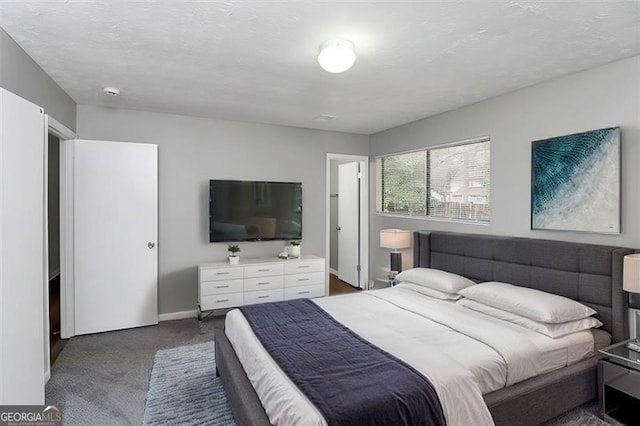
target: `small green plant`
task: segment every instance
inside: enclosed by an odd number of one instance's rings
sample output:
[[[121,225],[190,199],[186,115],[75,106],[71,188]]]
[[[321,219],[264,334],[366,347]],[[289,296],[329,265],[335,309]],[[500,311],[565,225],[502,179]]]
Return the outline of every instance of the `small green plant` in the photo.
[[[237,256],[240,251],[240,249],[238,245],[228,245],[228,251],[230,255],[230,256],[234,257]]]
[[[289,244],[292,246],[300,246],[301,242],[302,241],[296,240],[292,241],[291,240]]]

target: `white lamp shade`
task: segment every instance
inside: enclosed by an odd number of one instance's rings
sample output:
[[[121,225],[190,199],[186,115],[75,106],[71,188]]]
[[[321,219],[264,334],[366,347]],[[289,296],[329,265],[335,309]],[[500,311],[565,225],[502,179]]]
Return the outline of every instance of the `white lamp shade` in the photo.
[[[324,70],[330,73],[340,73],[349,69],[355,61],[356,57],[353,43],[347,40],[337,39],[332,39],[324,42],[320,47],[320,52],[318,56],[318,62]]]
[[[398,229],[386,229],[380,231],[380,246],[384,248],[389,248],[394,250],[408,248],[411,246],[411,233],[412,232]]]
[[[628,292],[636,293],[640,293],[640,254],[634,254],[632,255],[628,255],[624,257],[623,268],[623,289]]]

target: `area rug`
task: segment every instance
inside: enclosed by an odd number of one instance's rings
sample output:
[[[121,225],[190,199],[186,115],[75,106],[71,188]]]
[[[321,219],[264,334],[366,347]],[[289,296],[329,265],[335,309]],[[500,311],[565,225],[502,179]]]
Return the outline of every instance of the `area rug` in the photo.
[[[554,419],[545,424],[545,426],[609,426],[609,424],[600,419],[598,415],[599,406],[597,402],[586,404]]]
[[[146,400],[143,425],[153,426],[160,425],[199,425],[222,426],[235,425],[221,380],[215,373],[215,363],[214,342],[208,342],[194,345],[161,350],[156,353],[150,379],[149,390]],[[544,426],[605,426],[608,425],[597,417],[597,404],[592,403],[580,407],[550,421]]]
[[[226,395],[220,378],[216,377],[215,365],[214,342],[209,342],[189,346],[185,346],[158,351],[155,356],[150,378],[149,389],[146,400],[143,425],[211,425],[219,426],[234,425],[232,413],[226,399]]]

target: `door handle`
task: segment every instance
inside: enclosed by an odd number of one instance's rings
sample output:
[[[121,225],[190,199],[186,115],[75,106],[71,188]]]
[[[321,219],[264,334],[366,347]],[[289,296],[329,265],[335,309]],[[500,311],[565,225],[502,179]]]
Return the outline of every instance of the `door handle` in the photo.
[[[149,249],[153,249],[155,247],[155,243],[153,242],[149,242],[148,241],[147,246]]]
[[[336,230],[339,231],[341,230],[341,227],[340,226],[336,226]]]

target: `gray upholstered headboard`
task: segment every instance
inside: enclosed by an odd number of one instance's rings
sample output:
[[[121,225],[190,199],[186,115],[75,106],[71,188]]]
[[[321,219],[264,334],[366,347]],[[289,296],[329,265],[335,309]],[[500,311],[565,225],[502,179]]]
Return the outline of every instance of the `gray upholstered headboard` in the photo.
[[[598,312],[597,316],[604,324],[602,328],[612,333],[614,343],[628,338],[629,334],[627,294],[622,290],[622,271],[623,257],[635,251],[625,248],[546,240],[486,235],[452,233],[435,231],[414,232],[414,266],[430,267],[447,271],[467,277],[477,282],[498,281],[532,288],[568,297],[590,306]]]

